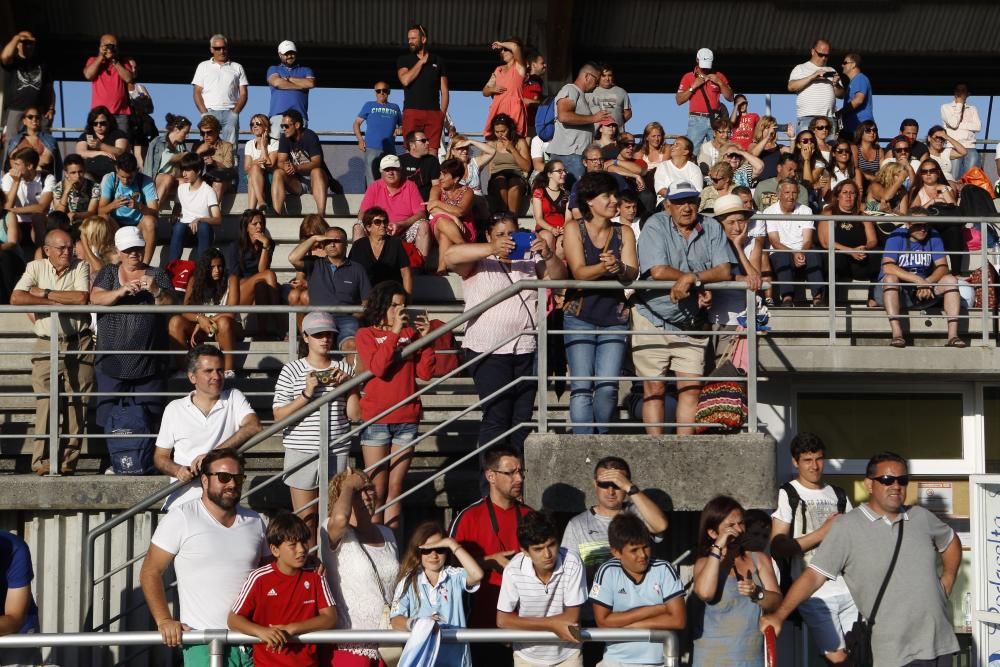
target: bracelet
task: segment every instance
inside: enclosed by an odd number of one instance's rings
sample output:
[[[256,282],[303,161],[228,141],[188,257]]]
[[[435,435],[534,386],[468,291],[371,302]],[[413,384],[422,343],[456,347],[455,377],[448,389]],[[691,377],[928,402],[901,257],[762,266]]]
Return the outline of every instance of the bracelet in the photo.
[[[305,400],[310,401],[314,398],[311,396],[307,396],[303,390],[301,393],[301,397],[307,399]]]
[[[707,555],[710,555],[708,556],[714,558],[717,560],[721,561],[722,558],[720,554],[715,552],[711,552]]]
[[[722,549],[718,544],[713,543],[710,547],[716,549],[721,553]]]

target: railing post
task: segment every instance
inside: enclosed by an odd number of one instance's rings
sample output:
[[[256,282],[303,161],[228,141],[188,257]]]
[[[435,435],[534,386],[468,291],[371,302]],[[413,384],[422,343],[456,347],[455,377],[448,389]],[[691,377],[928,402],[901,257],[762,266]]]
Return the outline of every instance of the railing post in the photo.
[[[980,314],[981,322],[981,338],[984,346],[989,345],[989,337],[991,326],[989,306],[991,291],[994,287],[989,287],[990,279],[991,275],[987,252],[988,238],[988,224],[985,218],[979,221],[981,234],[980,251],[982,264],[980,269],[981,277],[980,285],[982,294]]]
[[[828,332],[829,340],[832,345],[836,340],[836,312],[835,305],[836,291],[835,268],[835,248],[834,235],[835,231],[834,226],[835,224],[833,220],[826,220],[828,241],[827,256],[828,265],[827,270],[828,278],[827,291],[828,319]]]
[[[288,357],[287,362],[292,362],[298,358],[297,320],[297,313],[289,311],[288,314]]]
[[[746,333],[747,355],[747,383],[748,433],[757,433],[758,428],[757,419],[757,352],[756,293],[750,290],[746,290],[747,329]]]
[[[536,357],[537,391],[538,433],[544,433],[548,432],[548,414],[547,379],[549,374],[547,354],[548,344],[547,309],[546,288],[538,288],[536,311],[537,324],[536,329],[537,350]]]
[[[210,667],[225,667],[227,661],[226,660],[227,647],[224,639],[214,638],[209,641],[208,647],[209,649]]]
[[[59,453],[59,435],[58,431],[59,419],[59,316],[57,312],[50,312],[49,317],[49,397],[48,422],[49,476],[59,476],[61,467]],[[37,428],[44,425],[36,425]]]
[[[319,483],[318,496],[319,502],[317,522],[317,540],[321,539],[322,527],[326,525],[328,514],[328,498],[327,491],[329,484],[330,427],[330,402],[325,402],[320,407],[319,415],[320,423],[319,454]]]

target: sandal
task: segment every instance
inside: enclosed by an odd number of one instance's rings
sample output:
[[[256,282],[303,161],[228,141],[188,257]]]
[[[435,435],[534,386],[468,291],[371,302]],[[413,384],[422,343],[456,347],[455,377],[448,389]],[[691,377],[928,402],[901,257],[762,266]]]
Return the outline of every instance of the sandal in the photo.
[[[946,342],[945,346],[955,348],[965,348],[969,346],[965,341],[958,337],[952,337]]]
[[[893,337],[890,341],[889,346],[896,348],[906,348],[906,342],[904,338],[900,337]]]

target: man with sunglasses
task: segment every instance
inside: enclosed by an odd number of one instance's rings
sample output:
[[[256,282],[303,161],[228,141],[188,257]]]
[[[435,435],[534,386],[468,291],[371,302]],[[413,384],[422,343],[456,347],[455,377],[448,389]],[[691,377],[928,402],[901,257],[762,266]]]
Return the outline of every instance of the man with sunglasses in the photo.
[[[194,388],[187,396],[171,401],[164,411],[156,442],[152,465],[162,474],[170,476],[171,480],[191,483],[169,495],[164,503],[163,510],[173,509],[202,496],[202,489],[197,480],[205,456],[213,449],[237,448],[261,430],[260,420],[240,389],[224,388],[223,353],[215,346],[202,344],[188,352],[186,374],[188,380]]]
[[[171,647],[181,647],[183,634],[187,630],[224,629],[228,627],[228,615],[250,572],[272,558],[265,538],[266,532],[263,519],[254,511],[238,505],[245,478],[243,456],[232,449],[214,449],[202,459],[199,480],[204,493],[200,499],[186,503],[162,517],[154,533],[140,572],[140,582],[146,602],[164,644]],[[188,667],[207,667],[210,663],[209,646],[203,644],[184,646],[184,664]],[[176,576],[180,613],[176,620],[168,605],[163,577],[172,564]],[[247,647],[230,646],[223,657],[223,663],[232,667],[252,667],[251,654]]]
[[[829,580],[842,575],[862,617],[869,618],[876,598],[888,571],[897,540],[902,532],[898,557],[882,597],[871,635],[874,664],[882,666],[948,667],[959,648],[948,613],[948,601],[962,557],[960,540],[951,528],[924,507],[905,505],[909,478],[907,461],[895,453],[883,451],[869,459],[864,484],[870,499],[834,522],[808,567],[791,587],[778,609],[761,617],[759,624],[761,631],[771,626],[777,634],[790,613]],[[938,575],[939,556],[942,567]]]
[[[796,113],[797,117],[796,134],[808,128],[814,117],[825,117],[832,125],[835,115],[835,99],[844,96],[844,89],[835,68],[828,65],[831,48],[830,43],[823,39],[818,39],[811,49],[809,60],[796,66],[791,72],[787,86],[788,92],[796,94]]]
[[[555,97],[555,119],[553,136],[547,148],[551,160],[557,160],[561,162],[572,177],[572,181],[580,179],[587,170],[581,156],[593,140],[594,126],[602,121],[614,119],[610,111],[604,110],[593,111],[590,94],[597,88],[600,78],[601,68],[593,63],[586,63],[578,72],[575,80],[563,86]]]
[[[332,178],[325,163],[322,145],[317,134],[313,131],[304,127],[304,119],[298,111],[291,109],[284,112],[280,126],[282,132],[279,143],[276,165],[273,171],[272,190],[272,200],[275,210],[280,214],[284,214],[284,205],[287,191],[297,195],[312,193],[318,215],[325,215],[327,194]]]
[[[119,53],[117,39],[114,35],[106,34],[99,39],[99,55],[89,57],[83,70],[84,79],[91,82],[91,109],[101,106],[105,107],[114,115],[119,131],[129,134],[129,118],[131,111],[128,87],[135,79],[132,61],[122,59]]]
[[[46,65],[35,55],[36,39],[30,31],[24,30],[15,34],[0,52],[0,65],[7,72],[6,83],[3,99],[5,115],[0,117],[4,129],[2,143],[19,133],[22,123],[21,118],[26,110],[33,107],[43,112],[43,121],[40,127],[46,131],[50,125],[54,114],[56,99],[51,76]]]
[[[220,138],[236,146],[239,128],[239,114],[246,104],[248,97],[248,80],[242,65],[230,60],[228,42],[224,35],[217,34],[210,37],[210,50],[212,57],[199,63],[192,81],[194,103],[202,115],[212,115],[218,119],[222,127]]]
[[[402,128],[404,135],[417,130],[425,133],[429,142],[429,148],[436,153],[440,145],[442,130],[449,105],[448,73],[444,59],[437,54],[429,52],[427,29],[419,24],[413,24],[407,31],[408,52],[397,59],[397,77],[404,89]]]
[[[404,141],[406,152],[399,156],[400,165],[405,178],[416,185],[424,202],[429,201],[431,188],[436,184],[440,174],[440,163],[436,155],[430,154],[430,138],[425,132],[417,130],[406,133]]]
[[[872,90],[870,80],[861,70],[861,56],[856,53],[847,53],[842,63],[842,72],[849,82],[844,98],[844,104],[841,110],[841,115],[844,128],[853,134],[857,127],[864,121],[874,121]]]
[[[309,67],[298,64],[296,46],[291,40],[283,40],[278,47],[280,64],[269,67],[266,74],[271,91],[269,113],[271,124],[271,137],[280,137],[281,116],[287,109],[294,109],[301,114],[306,126],[308,119],[308,99],[309,91],[316,86],[314,71]]]
[[[364,104],[354,122],[353,131],[358,143],[358,148],[365,156],[365,165],[364,181],[366,187],[380,176],[375,167],[382,155],[395,154],[395,138],[400,132],[403,116],[397,104],[387,102],[391,91],[386,81],[378,81],[374,86],[375,102],[369,101]],[[361,124],[365,122],[365,133],[362,137]]]

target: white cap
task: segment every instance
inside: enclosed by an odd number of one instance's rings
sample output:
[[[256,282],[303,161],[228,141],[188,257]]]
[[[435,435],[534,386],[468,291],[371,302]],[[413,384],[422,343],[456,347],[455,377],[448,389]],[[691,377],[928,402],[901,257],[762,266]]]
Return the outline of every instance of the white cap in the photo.
[[[296,45],[291,40],[285,40],[280,43],[278,47],[279,56],[289,52],[297,52]]]
[[[702,48],[697,51],[696,57],[697,63],[700,68],[711,69],[713,65],[714,55],[710,49],[706,48]]]
[[[677,181],[670,184],[665,198],[670,201],[700,197],[700,191],[687,181]]]
[[[380,171],[383,171],[387,169],[401,169],[401,163],[398,156],[394,155],[386,155],[381,160],[379,166]]]
[[[129,249],[139,247],[144,248],[145,244],[142,234],[138,228],[134,226],[126,226],[118,229],[115,234],[115,246],[121,253]]]

